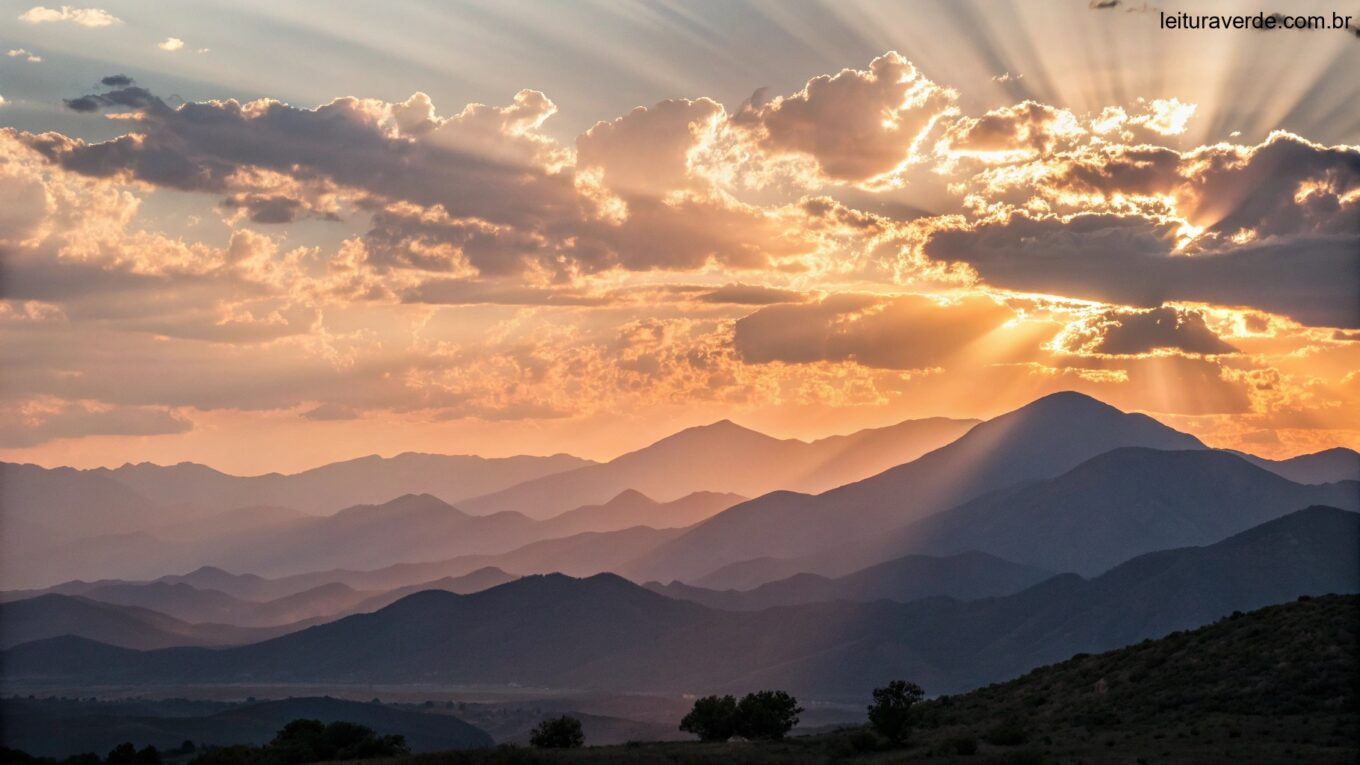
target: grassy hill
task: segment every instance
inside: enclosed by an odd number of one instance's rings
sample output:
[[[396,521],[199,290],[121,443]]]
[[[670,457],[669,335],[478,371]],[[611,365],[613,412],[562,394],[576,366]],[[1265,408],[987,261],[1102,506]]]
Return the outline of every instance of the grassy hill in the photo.
[[[781,742],[708,744],[680,742],[585,748],[572,751],[540,751],[516,748],[430,754],[405,758],[402,765],[480,765],[484,763],[810,763],[839,762],[1120,763],[1356,763],[1360,749],[1360,596],[1323,596],[1236,615],[1209,626],[1094,656],[1079,656],[970,693],[934,699],[921,705],[912,744],[905,750],[882,750],[873,735],[859,729],[793,737]]]

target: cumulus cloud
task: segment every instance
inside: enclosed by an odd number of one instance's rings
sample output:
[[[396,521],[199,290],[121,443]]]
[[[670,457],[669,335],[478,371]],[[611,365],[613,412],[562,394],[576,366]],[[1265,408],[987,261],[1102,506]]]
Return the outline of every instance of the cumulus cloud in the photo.
[[[77,8],[69,6],[61,6],[56,9],[40,6],[34,6],[19,16],[18,20],[31,24],[62,22],[72,23],[84,27],[105,27],[122,23],[121,20],[104,10],[96,8]]]
[[[753,132],[760,147],[769,153],[797,153],[813,159],[821,173],[829,180],[853,183],[865,182],[886,175],[916,160],[912,152],[935,122],[950,109],[957,95],[927,79],[909,62],[894,51],[872,60],[867,70],[846,69],[835,75],[814,78],[797,94],[769,98],[759,90],[733,120]]]
[[[157,47],[163,51],[170,52],[178,51],[184,48],[185,44],[183,40],[175,37],[169,37],[157,44]]]
[[[9,49],[6,54],[9,58],[24,58],[27,62],[34,63],[42,62],[42,57],[23,48]]]

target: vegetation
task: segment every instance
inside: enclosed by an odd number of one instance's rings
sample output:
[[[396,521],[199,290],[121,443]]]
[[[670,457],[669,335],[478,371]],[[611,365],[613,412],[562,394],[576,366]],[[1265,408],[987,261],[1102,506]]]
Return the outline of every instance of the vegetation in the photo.
[[[681,726],[707,740],[556,749],[534,749],[510,746],[404,757],[399,765],[498,765],[502,763],[825,763],[837,762],[1008,763],[1153,763],[1186,762],[1231,765],[1261,765],[1294,762],[1352,765],[1360,759],[1360,596],[1324,596],[1231,616],[1205,628],[1180,632],[1100,655],[1080,655],[1007,682],[959,695],[919,701],[910,682],[895,682],[877,690],[866,726],[779,739],[802,711],[790,694],[770,690],[743,698],[707,697],[697,701]],[[271,746],[213,749],[200,754],[195,765],[282,765]],[[0,765],[55,765],[7,751],[0,754]],[[765,740],[733,741],[763,726],[778,733]],[[101,765],[102,759],[90,754],[67,765]],[[743,709],[754,716],[742,722]]]
[[[581,722],[577,719],[568,715],[564,715],[556,718],[546,719],[539,723],[531,733],[530,742],[533,746],[543,749],[563,749],[578,748],[584,745],[584,736]]]
[[[912,707],[924,698],[924,691],[916,684],[900,680],[895,680],[885,687],[876,689],[872,692],[873,702],[867,709],[869,724],[875,732],[897,745],[905,744],[909,738],[912,722]]]
[[[798,715],[803,711],[794,697],[783,691],[762,691],[757,693],[748,694],[738,701],[732,696],[709,696],[698,699],[691,710],[680,722],[679,729],[697,735],[701,741],[726,741],[735,735],[754,740],[777,740],[783,738],[799,721]]]
[[[702,741],[725,741],[735,734],[736,726],[737,703],[733,695],[725,696],[710,696],[697,699],[691,711],[680,721],[679,730],[696,735]]]

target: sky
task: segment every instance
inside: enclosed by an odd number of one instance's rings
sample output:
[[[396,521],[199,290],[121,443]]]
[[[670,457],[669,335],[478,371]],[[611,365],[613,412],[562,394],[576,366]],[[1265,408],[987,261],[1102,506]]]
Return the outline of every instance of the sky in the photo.
[[[1212,445],[1277,457],[1360,443],[1360,78],[1360,38],[1348,31],[1162,30],[1158,12],[1259,13],[1246,3],[762,2],[120,2],[49,6],[0,1],[0,460],[81,466],[197,461],[237,473],[289,471],[372,453],[574,454],[604,460],[682,428],[726,418],[777,436],[809,439],[926,416],[991,417],[1055,390],[1078,390],[1193,433]],[[1290,13],[1360,13],[1360,6],[1295,3]]]

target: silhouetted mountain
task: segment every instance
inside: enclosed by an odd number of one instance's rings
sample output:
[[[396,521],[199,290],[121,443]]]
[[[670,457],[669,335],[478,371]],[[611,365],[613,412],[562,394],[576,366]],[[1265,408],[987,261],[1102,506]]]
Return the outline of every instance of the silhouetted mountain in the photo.
[[[1231,453],[1214,451],[1162,451],[1128,447],[1101,454],[1059,477],[994,492],[916,523],[884,538],[869,558],[912,552],[942,555],[967,550],[981,550],[1009,560],[1091,575],[1139,554],[1167,548],[1207,544],[1307,505],[1324,504],[1360,511],[1360,482],[1314,486],[1294,483],[1251,464]]]
[[[1090,581],[1063,574],[1014,595],[964,602],[939,597],[910,603],[823,603],[746,612],[721,611],[666,598],[608,574],[577,580],[558,575],[528,577],[466,597],[442,592],[419,592],[375,613],[358,615],[250,646],[212,650],[128,651],[70,638],[25,644],[3,653],[7,676],[32,682],[77,678],[86,683],[154,682],[174,678],[182,682],[389,682],[518,683],[551,687],[706,693],[777,686],[811,698],[859,698],[886,677],[914,677],[930,692],[952,692],[1005,678],[1081,651],[1100,651],[1206,623],[1227,614],[1309,594],[1360,592],[1360,515],[1329,508],[1308,508],[1207,547],[1165,551],[1136,558]]]
[[[621,493],[602,505],[587,505],[543,520],[537,531],[543,538],[563,537],[585,532],[605,532],[637,526],[647,526],[658,529],[687,527],[706,519],[740,502],[745,501],[744,497],[731,493],[695,492],[668,503],[658,503],[640,492],[631,489]]]
[[[124,648],[148,649],[190,645],[222,645],[248,643],[281,633],[277,631],[243,629],[223,624],[191,624],[149,609],[103,603],[80,597],[47,593],[33,598],[0,604],[0,647],[6,648],[29,642],[70,635]]]
[[[304,522],[311,516],[290,508],[268,506],[250,506],[225,511],[189,521],[156,529],[156,535],[162,539],[176,541],[211,540],[264,531],[280,530]]]
[[[1009,562],[984,553],[967,552],[947,557],[912,555],[870,567],[846,576],[833,579],[814,574],[801,573],[745,591],[731,589],[718,591],[674,582],[667,585],[651,582],[645,585],[648,589],[676,599],[693,601],[710,607],[731,610],[757,610],[773,607],[839,600],[866,602],[883,599],[904,602],[941,596],[962,600],[1012,594],[1052,576],[1053,572]]]
[[[973,428],[959,439],[917,459],[864,480],[813,496],[788,492],[774,492],[727,509],[624,570],[635,579],[691,580],[728,564],[761,557],[790,558],[804,556],[877,535],[1003,487],[1059,475],[1094,456],[1125,445],[1165,449],[1203,449],[1203,445],[1193,437],[1167,427],[1144,415],[1125,413],[1089,397],[1071,392],[1050,395]]]
[[[450,576],[400,588],[370,596],[348,610],[357,614],[379,610],[409,595],[426,590],[437,590],[459,594],[470,594],[501,585],[513,581],[519,577],[492,566],[488,566],[458,577]]]
[[[670,501],[696,491],[724,492],[754,496],[778,489],[824,490],[901,463],[951,441],[968,431],[976,421],[932,418],[810,442],[776,439],[725,420],[678,432],[644,448],[599,465],[593,465],[534,480],[460,504],[468,512],[481,513],[512,510],[543,519],[577,507],[604,503],[625,490],[634,490],[661,501]]]
[[[1360,481],[1360,453],[1342,446],[1283,460],[1270,460],[1246,453],[1234,452],[1249,462],[1297,483],[1318,484],[1346,481]]]
[[[474,456],[404,453],[388,459],[374,455],[330,464],[291,475],[274,473],[246,477],[230,475],[193,462],[164,467],[148,463],[129,464],[113,470],[101,469],[89,472],[110,477],[160,505],[196,507],[219,512],[247,506],[270,505],[293,508],[311,514],[324,514],[358,504],[378,504],[406,494],[430,494],[451,503],[491,492],[536,478],[594,463],[562,453],[548,457],[522,456],[503,458],[486,458]]]
[[[476,727],[448,714],[426,714],[385,705],[328,698],[292,698],[284,700],[241,704],[214,714],[157,716],[116,713],[117,704],[94,702],[53,703],[49,701],[12,699],[0,701],[0,737],[6,746],[33,754],[61,758],[85,752],[106,752],[126,741],[139,748],[153,746],[163,750],[177,747],[186,740],[202,743],[264,745],[285,725],[295,719],[316,719],[325,723],[343,721],[364,725],[383,735],[403,735],[414,753],[492,746],[492,738]]]

